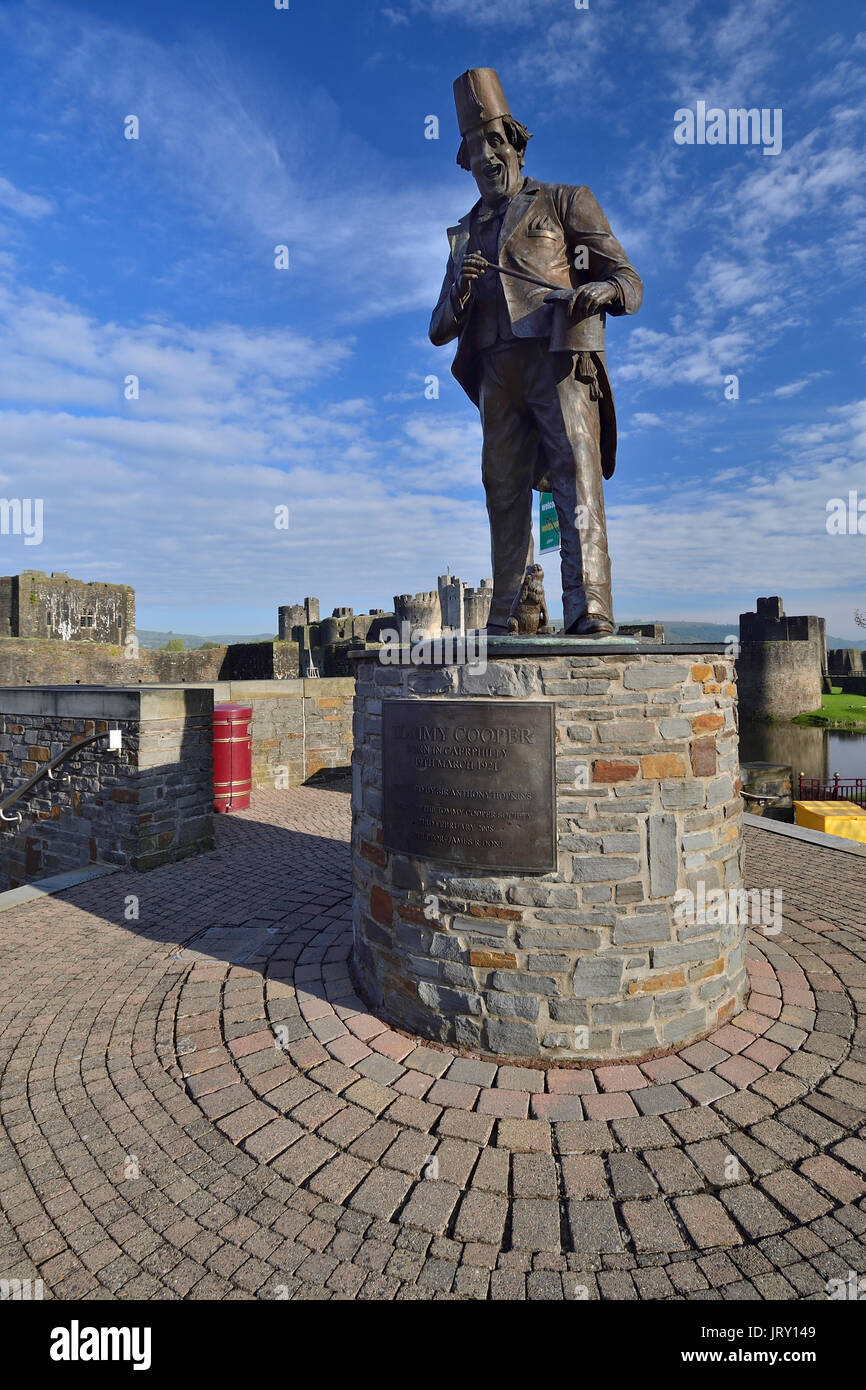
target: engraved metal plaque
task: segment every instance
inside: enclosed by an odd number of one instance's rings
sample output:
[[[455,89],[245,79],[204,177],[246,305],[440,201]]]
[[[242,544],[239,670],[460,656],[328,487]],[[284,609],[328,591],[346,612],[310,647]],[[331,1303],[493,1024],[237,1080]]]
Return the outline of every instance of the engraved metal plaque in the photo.
[[[515,872],[542,872],[556,868],[554,757],[554,709],[550,703],[467,700],[459,701],[384,701],[382,712],[383,777],[383,848],[415,858],[431,859],[452,867]]]

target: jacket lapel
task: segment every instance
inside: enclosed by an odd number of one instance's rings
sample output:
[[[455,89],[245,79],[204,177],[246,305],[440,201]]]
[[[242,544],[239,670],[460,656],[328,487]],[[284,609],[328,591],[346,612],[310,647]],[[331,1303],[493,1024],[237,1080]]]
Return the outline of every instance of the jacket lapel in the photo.
[[[539,184],[528,180],[522,190],[513,197],[507,209],[500,232],[499,249],[500,253],[507,242],[514,234],[530,210],[539,190]]]
[[[471,219],[474,209],[461,218],[457,225],[447,229],[447,233],[451,250],[451,254],[455,273],[455,277],[459,277],[460,270],[469,245],[471,226]]]

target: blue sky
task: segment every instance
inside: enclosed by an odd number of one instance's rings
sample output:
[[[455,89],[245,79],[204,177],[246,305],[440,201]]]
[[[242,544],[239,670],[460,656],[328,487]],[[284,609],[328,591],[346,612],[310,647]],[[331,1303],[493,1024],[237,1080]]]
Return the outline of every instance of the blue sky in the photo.
[[[853,490],[866,500],[866,298],[866,17],[860,0],[591,0],[585,11],[565,0],[292,0],[287,12],[268,0],[0,5],[0,495],[44,498],[43,544],[0,535],[0,573],[36,568],[134,585],[140,626],[198,632],[275,630],[276,607],[315,594],[332,606],[390,607],[394,593],[430,588],[446,566],[473,583],[490,572],[477,414],[450,375],[451,348],[433,349],[426,332],[448,254],[445,229],[475,202],[472,177],[457,168],[452,79],[468,66],[496,66],[515,114],[534,132],[525,167],[535,178],[591,186],[646,285],[641,313],[608,323],[608,356],[621,429],[618,472],[606,491],[618,618],[732,620],[760,594],[782,593],[788,612],[820,612],[836,635],[857,637],[853,609],[866,606],[866,535],[827,535],[826,503]],[[782,108],[783,150],[775,157],[754,146],[677,145],[674,112],[703,100],[712,106]],[[546,562],[550,608],[559,608],[558,557]],[[274,269],[275,246],[289,246],[290,269]],[[424,399],[428,374],[441,377],[439,400]],[[127,115],[139,116],[140,139],[123,139]],[[440,140],[424,139],[427,116],[440,117]],[[139,376],[140,399],[124,399],[124,380]],[[739,400],[725,399],[725,377],[739,377]],[[274,511],[289,506],[289,530],[275,529]]]

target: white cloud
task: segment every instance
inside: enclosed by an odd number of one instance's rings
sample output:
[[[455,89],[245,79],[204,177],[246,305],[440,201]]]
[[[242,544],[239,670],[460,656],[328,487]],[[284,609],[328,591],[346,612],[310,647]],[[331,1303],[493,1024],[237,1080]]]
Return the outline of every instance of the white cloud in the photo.
[[[131,374],[139,377],[141,400],[128,405],[159,416],[176,411],[188,419],[229,417],[254,407],[259,414],[275,411],[301,390],[335,371],[352,353],[351,343],[322,337],[315,339],[286,329],[255,332],[232,324],[217,324],[205,331],[169,323],[145,322],[136,327],[99,322],[62,298],[0,281],[0,368],[6,401],[17,404],[114,410],[124,401],[124,380]]]
[[[777,398],[788,399],[799,394],[816,380],[827,376],[829,372],[825,370],[810,373],[806,376],[775,388],[770,394]]]
[[[620,357],[616,372],[617,380],[634,381],[665,389],[675,385],[686,385],[717,388],[721,396],[725,376],[742,371],[753,358],[754,353],[748,332],[741,328],[731,328],[713,333],[708,331],[705,324],[692,324],[683,319],[675,319],[672,331],[663,332],[638,325],[632,328]]]
[[[128,329],[84,314],[64,300],[6,285],[0,288],[0,372],[10,406],[0,413],[0,447],[5,495],[42,497],[45,504],[45,539],[38,551],[12,536],[2,538],[4,574],[26,567],[68,570],[87,578],[120,577],[137,589],[140,607],[206,600],[222,611],[235,604],[272,609],[296,594],[318,591],[326,601],[388,606],[413,572],[438,574],[446,560],[477,577],[488,569],[486,516],[479,501],[480,426],[429,402],[429,409],[395,417],[384,443],[378,436],[383,423],[371,401],[353,394],[313,406],[304,399],[303,388],[338,371],[350,352],[345,344],[219,324],[209,331],[167,321]],[[125,402],[121,386],[128,371],[141,372],[142,398]],[[291,511],[289,533],[274,529],[274,508],[285,503]],[[458,494],[475,490],[469,505]]]
[[[37,219],[46,216],[53,211],[54,205],[52,201],[40,195],[29,193],[18,188],[4,177],[0,176],[0,207],[4,207],[16,215],[29,219]]]
[[[273,128],[271,93],[261,91],[204,35],[191,60],[189,49],[163,47],[131,30],[46,5],[38,11],[17,9],[0,15],[0,33],[9,48],[51,65],[52,81],[41,116],[58,146],[80,142],[82,124],[101,132],[109,157],[121,149],[130,157],[118,170],[118,178],[136,178],[138,201],[168,196],[222,235],[238,235],[262,267],[272,265],[275,245],[289,245],[297,292],[314,297],[351,322],[431,306],[436,301],[447,254],[445,228],[475,200],[468,184],[463,202],[456,174],[445,181],[417,179],[409,185],[385,163],[376,148],[343,116],[333,97],[321,87],[279,92],[280,126]],[[117,112],[138,114],[142,138],[124,147]],[[193,257],[175,268],[176,275],[191,269],[202,276],[202,251],[197,247]],[[20,209],[35,217],[40,200],[18,194]],[[75,195],[89,201],[103,194],[85,187]],[[70,111],[68,123],[57,120],[58,105]]]
[[[660,482],[655,496],[631,502],[628,490],[609,505],[609,528],[618,606],[633,611],[642,608],[641,593],[653,593],[669,618],[697,613],[708,617],[718,594],[730,595],[745,608],[753,608],[757,593],[802,593],[804,574],[809,576],[809,611],[826,616],[842,636],[852,628],[854,599],[863,574],[863,537],[829,535],[826,530],[827,502],[854,489],[864,496],[866,445],[866,399],[828,410],[808,431],[797,425],[784,428],[763,468],[732,486],[731,470],[701,472],[677,481],[674,495]]]

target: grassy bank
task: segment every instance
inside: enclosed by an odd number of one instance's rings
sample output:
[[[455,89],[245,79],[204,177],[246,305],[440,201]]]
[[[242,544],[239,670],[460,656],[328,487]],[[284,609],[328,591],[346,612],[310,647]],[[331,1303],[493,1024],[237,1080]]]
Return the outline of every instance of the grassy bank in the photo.
[[[866,696],[861,696],[843,693],[835,687],[831,694],[822,696],[822,709],[797,716],[793,722],[800,725],[829,728],[861,729],[866,733]]]

